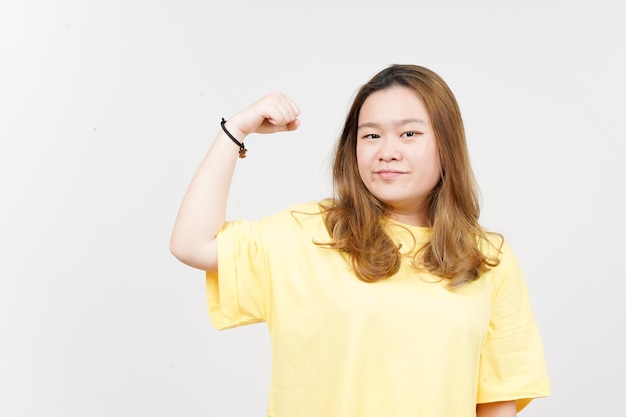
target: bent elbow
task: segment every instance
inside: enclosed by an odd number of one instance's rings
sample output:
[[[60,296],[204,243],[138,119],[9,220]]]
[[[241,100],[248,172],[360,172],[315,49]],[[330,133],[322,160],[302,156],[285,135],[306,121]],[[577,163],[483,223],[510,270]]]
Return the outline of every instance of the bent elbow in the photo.
[[[169,246],[169,250],[172,255],[178,260],[188,265],[191,258],[193,257],[192,252],[192,248],[184,241],[174,235],[170,239]]]
[[[181,245],[172,238],[169,243],[169,250],[172,255],[177,259],[182,262],[184,262],[183,258],[185,258],[183,249],[182,249]]]
[[[217,271],[217,253],[216,242],[215,240],[205,243],[207,244],[191,245],[180,241],[174,238],[170,240],[169,248],[170,252],[176,259],[185,264],[194,268],[205,271]]]

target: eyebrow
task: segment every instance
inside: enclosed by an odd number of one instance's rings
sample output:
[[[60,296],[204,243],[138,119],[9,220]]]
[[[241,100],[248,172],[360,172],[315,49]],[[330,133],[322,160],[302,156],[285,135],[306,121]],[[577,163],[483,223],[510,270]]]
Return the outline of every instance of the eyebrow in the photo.
[[[395,126],[401,126],[412,123],[426,124],[426,123],[423,119],[415,118],[406,118],[408,119],[403,119],[394,121],[391,123]],[[368,128],[368,127],[373,128],[381,127],[379,123],[371,122],[367,122],[361,124],[357,126],[357,129]]]

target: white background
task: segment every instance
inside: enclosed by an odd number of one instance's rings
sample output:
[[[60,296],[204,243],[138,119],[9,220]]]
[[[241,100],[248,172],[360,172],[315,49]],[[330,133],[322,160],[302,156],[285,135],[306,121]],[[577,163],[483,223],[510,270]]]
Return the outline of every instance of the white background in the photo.
[[[269,382],[269,341],[264,324],[219,332],[211,328],[204,300],[204,274],[178,263],[168,252],[169,235],[183,191],[219,127],[219,122],[271,90],[283,90],[302,107],[302,125],[297,133],[247,138],[248,158],[239,162],[229,204],[229,217],[257,218],[294,204],[324,197],[329,194],[329,154],[355,91],[377,71],[393,63],[417,63],[434,69],[450,84],[462,108],[473,163],[483,196],[482,224],[507,236],[522,263],[544,341],[554,395],[531,403],[523,416],[625,416],[623,394],[626,387],[624,279],[625,220],[624,188],[626,67],[624,16],[617,1],[365,1],[343,2],[154,0],[36,1],[2,0],[0,14],[0,416],[187,416],[265,416]]]

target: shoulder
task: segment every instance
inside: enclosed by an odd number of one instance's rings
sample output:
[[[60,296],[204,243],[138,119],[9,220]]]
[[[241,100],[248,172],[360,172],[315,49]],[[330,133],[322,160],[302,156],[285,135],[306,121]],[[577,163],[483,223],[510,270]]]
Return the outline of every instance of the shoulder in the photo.
[[[320,218],[323,210],[318,201],[310,201],[303,203],[293,205],[265,218],[261,219],[262,222],[283,221],[291,222],[313,217],[314,218]]]
[[[515,254],[509,242],[505,239],[503,235],[496,233],[485,233],[485,238],[481,242],[481,249],[484,255],[488,257],[491,261],[497,263],[493,266],[489,267],[483,276],[493,286],[496,291],[500,291],[504,287],[518,287],[523,284],[524,280],[523,272]]]
[[[483,231],[483,236],[479,237],[479,248],[483,255],[490,259],[499,261],[500,262],[504,261],[512,256],[512,250],[508,242],[502,234],[490,231]]]
[[[303,243],[309,244],[313,241],[325,241],[329,239],[322,216],[323,210],[318,202],[311,201],[288,207],[273,214],[267,215],[256,220],[251,220],[238,219],[226,222],[218,234],[219,241],[223,243],[228,242],[232,245],[250,244],[257,248],[263,247],[267,248],[277,245],[281,247],[295,247]]]
[[[325,232],[325,228],[323,216],[324,208],[321,202],[315,201],[311,201],[293,205],[260,220],[259,222],[262,227],[275,230],[282,229],[286,232],[293,231],[305,231],[310,234],[316,235]]]

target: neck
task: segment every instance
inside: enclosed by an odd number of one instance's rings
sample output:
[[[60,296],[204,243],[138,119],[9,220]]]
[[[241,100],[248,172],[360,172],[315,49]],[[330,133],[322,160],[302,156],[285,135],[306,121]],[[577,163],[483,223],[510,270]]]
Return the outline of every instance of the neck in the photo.
[[[428,227],[428,222],[424,211],[412,211],[392,210],[389,215],[393,219],[401,223],[413,226]]]

